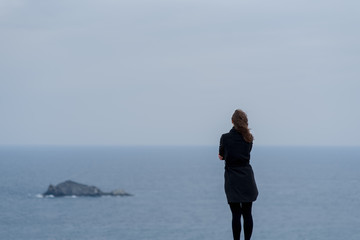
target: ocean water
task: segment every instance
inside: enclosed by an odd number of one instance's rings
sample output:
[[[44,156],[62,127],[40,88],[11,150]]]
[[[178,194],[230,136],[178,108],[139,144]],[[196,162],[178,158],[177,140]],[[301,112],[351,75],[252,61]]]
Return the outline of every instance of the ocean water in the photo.
[[[0,239],[9,240],[113,240],[117,239],[126,240],[145,239],[158,240],[219,240],[232,239],[231,226],[231,214],[227,204],[223,188],[223,162],[217,159],[217,147],[102,147],[98,146],[78,147],[4,147],[0,148]],[[254,228],[252,240],[311,240],[356,240],[360,239],[360,148],[352,147],[266,147],[254,146],[251,160],[260,194],[253,206]],[[49,184],[57,184],[68,179],[98,187],[104,191],[108,191],[120,188],[135,195],[131,197],[87,197],[43,198],[39,195],[46,190]]]

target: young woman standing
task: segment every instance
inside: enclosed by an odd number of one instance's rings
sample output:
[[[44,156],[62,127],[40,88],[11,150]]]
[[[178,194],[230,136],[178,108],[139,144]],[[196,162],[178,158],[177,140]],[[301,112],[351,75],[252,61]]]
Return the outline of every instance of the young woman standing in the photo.
[[[239,240],[241,231],[241,216],[243,217],[244,229],[244,234],[245,240],[250,240],[253,228],[252,209],[252,204],[256,199],[258,195],[258,191],[255,180],[252,168],[249,162],[254,137],[250,132],[248,126],[248,121],[246,113],[237,108],[232,117],[233,128],[229,131],[231,132],[222,135],[220,140],[219,155],[219,160],[225,160],[225,172],[224,176],[225,180],[225,192],[232,214],[232,228],[234,240]]]

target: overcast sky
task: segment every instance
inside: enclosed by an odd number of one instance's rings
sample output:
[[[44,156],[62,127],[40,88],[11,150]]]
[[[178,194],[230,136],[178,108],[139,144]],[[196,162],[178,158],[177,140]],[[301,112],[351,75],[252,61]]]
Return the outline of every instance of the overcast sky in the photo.
[[[278,0],[238,0],[234,1],[184,0],[61,0],[0,0],[0,144],[55,144],[168,145],[217,145],[221,134],[231,128],[230,118],[235,108],[241,108],[248,113],[250,127],[255,137],[255,144],[264,145],[360,145],[360,46],[360,0],[304,0],[300,1]]]

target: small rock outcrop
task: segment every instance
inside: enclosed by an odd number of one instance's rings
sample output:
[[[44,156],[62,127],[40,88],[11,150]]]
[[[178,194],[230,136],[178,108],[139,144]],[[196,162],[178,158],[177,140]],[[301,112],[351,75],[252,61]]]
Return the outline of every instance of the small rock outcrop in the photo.
[[[70,180],[69,180],[55,186],[51,185],[50,185],[45,193],[43,193],[43,196],[52,196],[56,197],[71,196],[88,196],[92,197],[105,196],[131,196],[131,194],[127,193],[122,190],[116,190],[109,192],[103,192],[98,188],[94,186],[90,186],[83,184],[78,183]]]

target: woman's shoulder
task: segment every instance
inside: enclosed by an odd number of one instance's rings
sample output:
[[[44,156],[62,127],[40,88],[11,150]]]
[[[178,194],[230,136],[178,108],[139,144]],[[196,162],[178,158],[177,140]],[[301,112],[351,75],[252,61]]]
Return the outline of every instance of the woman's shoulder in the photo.
[[[223,139],[231,137],[231,133],[229,132],[227,133],[225,133],[221,135],[222,140]]]

